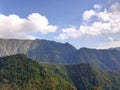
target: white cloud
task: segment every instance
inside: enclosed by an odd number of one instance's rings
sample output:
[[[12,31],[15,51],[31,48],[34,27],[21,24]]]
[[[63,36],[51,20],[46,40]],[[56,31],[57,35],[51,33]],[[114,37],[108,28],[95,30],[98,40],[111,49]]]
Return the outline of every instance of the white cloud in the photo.
[[[60,36],[56,38],[58,39],[65,40],[65,39],[72,38],[77,38],[81,35],[78,34],[80,34],[76,28],[75,27],[72,27],[63,29],[62,30],[63,33],[59,35]]]
[[[103,42],[99,44],[100,45],[96,48],[101,49],[106,49],[111,48],[120,47],[120,40],[118,40],[112,37],[109,37],[107,42]]]
[[[112,37],[108,37],[108,41],[111,41],[109,42],[114,41],[116,40]]]
[[[42,33],[43,34],[45,34],[51,32],[55,32],[57,28],[57,26],[49,25],[48,19],[44,16],[41,15],[37,13],[34,13],[28,16],[28,20],[27,24],[31,24],[33,26],[34,30],[35,30]],[[33,30],[33,29],[32,28],[32,30]]]
[[[111,18],[111,16],[114,14],[112,12],[108,12],[105,8],[103,12],[96,13],[98,14],[95,15],[103,21],[106,22],[108,21],[109,22]]]
[[[26,18],[21,18],[17,15],[12,15],[6,16],[2,14],[0,14],[0,38],[12,38],[27,39],[25,38],[32,39],[36,38],[26,33],[32,32],[30,33],[34,32],[38,32],[42,34],[46,34],[48,33],[55,32],[57,30],[57,26],[53,25],[50,25],[47,18],[46,17],[41,15],[38,13],[34,13],[30,15]]]
[[[111,48],[120,47],[120,41],[112,41],[114,42],[105,43],[101,43],[98,48],[99,49],[107,49]]]
[[[88,36],[86,37],[91,36],[95,36],[99,35],[112,34],[120,33],[120,3],[116,3],[112,5],[107,9],[101,10],[102,11],[97,11],[93,9],[94,10],[88,10],[83,13],[83,24],[79,26],[81,27],[76,29],[75,27],[73,28],[74,27],[66,28],[62,29],[62,33],[57,37],[62,40],[63,40],[67,39],[72,38],[74,39],[83,37]]]
[[[96,9],[101,9],[103,7],[99,4],[95,4],[94,7]]]
[[[34,39],[36,38],[32,36],[25,33],[19,32],[20,33],[12,32],[5,32],[1,34],[0,33],[0,38],[13,39]]]
[[[87,21],[88,20],[93,16],[96,14],[94,10],[88,10],[90,11],[85,11],[83,14],[83,19]]]

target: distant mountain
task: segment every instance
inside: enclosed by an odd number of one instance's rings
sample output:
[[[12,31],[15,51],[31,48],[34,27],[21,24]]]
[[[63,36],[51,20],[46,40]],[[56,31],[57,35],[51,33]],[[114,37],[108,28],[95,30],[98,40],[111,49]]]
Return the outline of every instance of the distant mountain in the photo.
[[[120,47],[115,47],[117,48],[109,48],[112,50],[116,50],[120,51]]]
[[[103,70],[115,70],[119,71],[120,69],[120,51],[112,49],[113,50],[109,49],[99,50],[94,49],[83,48],[79,49],[78,53],[77,57],[78,55],[78,61],[83,62],[87,62],[92,64],[98,67]]]
[[[73,63],[73,59],[75,59],[75,56],[77,49],[73,47],[73,46],[68,43],[66,43],[64,44],[52,41],[44,40],[38,40],[40,39],[32,40],[24,40],[8,39],[0,39],[0,56],[12,55],[17,54],[23,53],[28,55],[30,58],[41,61],[47,62],[62,63]]]
[[[53,64],[49,63],[37,62],[32,60],[28,58],[24,55],[20,54],[16,55],[10,56],[0,58],[0,90],[120,90],[120,73],[110,72],[111,73],[104,72],[87,63],[76,64],[68,65]]]
[[[68,43],[61,43],[52,41],[44,40],[38,40],[40,39],[32,40],[26,40],[8,39],[0,39],[0,56],[2,56],[18,54],[22,53],[27,55],[29,57],[35,60],[39,61],[48,62],[66,64],[70,64],[85,63],[89,63],[93,64],[99,68],[103,70],[113,70],[118,71],[120,67],[120,51],[115,49],[109,49],[101,50],[93,49],[83,48],[79,49],[79,50],[74,47]]]
[[[77,49],[68,43],[66,43],[64,44],[52,41],[42,40],[37,40],[39,39],[35,40],[31,43],[31,44],[27,53],[28,57],[32,57],[30,58],[41,61],[49,62],[60,63],[65,63],[63,64],[69,63],[73,63],[76,55]]]

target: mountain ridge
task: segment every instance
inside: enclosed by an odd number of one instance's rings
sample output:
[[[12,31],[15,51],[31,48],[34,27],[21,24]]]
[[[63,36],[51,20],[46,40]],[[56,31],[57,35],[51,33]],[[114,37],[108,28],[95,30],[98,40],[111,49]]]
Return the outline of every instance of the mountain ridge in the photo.
[[[18,54],[22,53],[27,55],[28,57],[38,61],[47,62],[49,62],[61,64],[71,64],[84,63],[89,63],[93,64],[99,68],[103,70],[116,70],[118,71],[120,67],[120,61],[119,54],[120,56],[120,51],[119,51],[115,49],[94,49],[84,48],[76,49],[75,47],[68,43],[61,43],[53,41],[43,40],[38,39],[34,40],[27,40],[9,39],[0,39],[0,56],[2,56]]]

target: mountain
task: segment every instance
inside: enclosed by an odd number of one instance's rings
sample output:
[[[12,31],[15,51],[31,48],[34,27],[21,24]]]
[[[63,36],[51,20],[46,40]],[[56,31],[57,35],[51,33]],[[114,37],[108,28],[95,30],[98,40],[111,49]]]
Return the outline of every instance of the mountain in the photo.
[[[16,55],[8,56],[0,58],[0,90],[120,90],[120,73],[110,72],[105,72],[98,69],[92,65],[88,64],[90,63],[85,63],[68,65],[54,64],[50,63],[38,62],[34,60],[32,60],[26,57],[26,56],[22,54],[18,54]]]
[[[41,61],[41,60],[45,62],[63,63],[73,63],[73,60],[76,53],[77,49],[73,47],[73,46],[68,43],[66,43],[64,44],[52,41],[44,40],[38,40],[40,39],[32,40],[25,40],[9,39],[0,39],[0,56],[12,55],[17,54],[23,53],[28,55],[30,58]]]
[[[98,69],[92,65],[91,65],[87,63],[83,63],[79,64],[69,65],[65,66],[67,67],[67,72],[69,76],[69,77],[77,88],[77,90],[118,90],[120,89],[119,85],[120,87],[120,73],[118,72],[105,72]]]
[[[62,63],[73,63],[73,59],[75,59],[75,57],[77,49],[73,47],[73,46],[68,43],[66,43],[64,44],[52,41],[42,40],[36,39],[38,40],[34,40],[31,44],[29,49],[27,53],[28,57],[31,57],[33,59],[42,61],[47,62]]]
[[[16,55],[4,57],[0,58],[0,90],[76,90],[76,89],[72,83],[68,81],[60,75],[58,74],[62,72],[62,69],[61,71],[57,71],[57,67],[59,68],[59,66],[56,67],[55,70],[51,65],[47,64],[49,65],[43,64],[45,63],[39,64],[39,63],[28,58],[24,55],[19,55],[21,54],[17,55]],[[51,68],[48,68],[49,67]],[[56,73],[57,72],[59,73]]]
[[[115,47],[117,48],[109,48],[112,50],[116,50],[120,51],[120,47]]]
[[[120,55],[120,51],[119,51],[112,49],[113,50],[109,49],[105,49],[101,50],[103,49],[99,50],[95,49],[82,48],[80,49],[79,49],[78,53],[77,57],[78,55],[78,61],[83,62],[87,62],[93,64],[99,68],[103,70],[114,70],[119,71],[120,67],[120,57],[119,59]]]
[[[113,70],[118,71],[120,67],[120,61],[119,54],[120,56],[120,51],[115,49],[108,49],[100,50],[96,49],[82,48],[78,50],[73,46],[68,43],[61,43],[52,41],[36,39],[37,40],[26,40],[8,39],[0,39],[0,56],[4,56],[18,54],[22,53],[27,55],[30,58],[39,61],[45,62],[49,62],[61,64],[69,64],[86,63],[90,63],[98,67],[99,69],[113,71]]]

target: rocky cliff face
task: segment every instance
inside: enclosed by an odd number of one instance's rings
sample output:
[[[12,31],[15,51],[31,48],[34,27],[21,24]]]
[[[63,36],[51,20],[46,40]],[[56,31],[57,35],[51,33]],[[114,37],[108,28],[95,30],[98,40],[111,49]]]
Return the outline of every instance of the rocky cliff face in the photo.
[[[26,54],[32,42],[32,40],[24,40],[10,39],[0,39],[0,56],[12,55],[20,53],[22,53]]]

